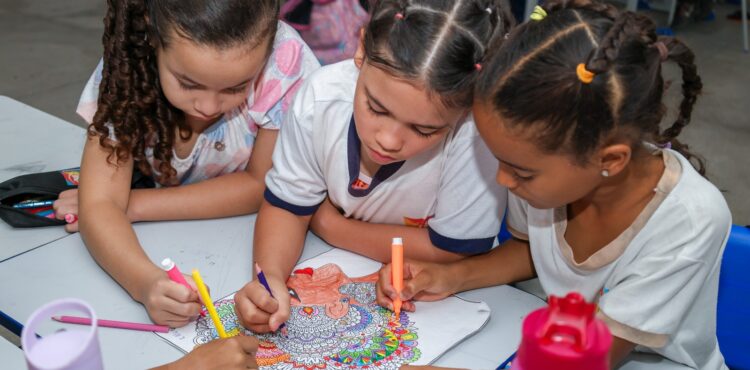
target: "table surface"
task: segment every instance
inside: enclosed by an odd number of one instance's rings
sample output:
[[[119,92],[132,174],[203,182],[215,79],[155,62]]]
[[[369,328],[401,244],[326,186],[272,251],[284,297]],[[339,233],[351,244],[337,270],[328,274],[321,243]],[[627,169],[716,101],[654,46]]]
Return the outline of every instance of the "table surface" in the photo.
[[[0,95],[0,182],[25,174],[58,170],[79,166],[85,138],[85,130],[79,127],[7,97]],[[14,229],[0,219],[0,261],[4,260],[68,235],[61,226],[26,229]]]
[[[0,359],[2,359],[2,367],[5,369],[26,369],[26,364],[22,350],[4,338],[0,336]]]

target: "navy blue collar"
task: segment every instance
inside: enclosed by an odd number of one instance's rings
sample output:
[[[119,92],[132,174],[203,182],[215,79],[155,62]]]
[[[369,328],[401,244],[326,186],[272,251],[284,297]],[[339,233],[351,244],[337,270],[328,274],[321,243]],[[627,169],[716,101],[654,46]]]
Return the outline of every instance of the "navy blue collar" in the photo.
[[[352,187],[359,177],[360,171],[360,165],[361,143],[357,133],[353,115],[350,121],[348,135],[348,143],[347,148],[349,176],[348,191],[352,196],[359,197],[367,196],[377,185],[386,180],[398,171],[405,162],[405,161],[396,162],[381,166],[372,178],[372,180],[367,189],[357,189]]]

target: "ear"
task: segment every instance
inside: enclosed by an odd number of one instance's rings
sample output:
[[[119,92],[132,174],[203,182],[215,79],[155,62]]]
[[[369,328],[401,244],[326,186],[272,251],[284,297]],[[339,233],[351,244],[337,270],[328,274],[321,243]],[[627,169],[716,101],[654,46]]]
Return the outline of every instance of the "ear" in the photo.
[[[632,157],[632,149],[629,145],[621,143],[609,145],[601,149],[599,155],[599,165],[602,170],[607,170],[612,177],[620,173],[629,163]]]
[[[365,29],[363,26],[360,30],[359,45],[353,57],[355,64],[357,68],[361,69],[365,59],[365,51],[364,47],[365,37]]]

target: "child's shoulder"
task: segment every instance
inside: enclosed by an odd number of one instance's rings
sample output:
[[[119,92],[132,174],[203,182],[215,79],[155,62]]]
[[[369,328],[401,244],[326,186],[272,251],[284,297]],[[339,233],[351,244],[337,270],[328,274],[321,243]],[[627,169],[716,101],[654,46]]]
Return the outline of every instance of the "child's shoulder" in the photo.
[[[353,102],[357,79],[359,74],[359,69],[355,66],[354,61],[350,59],[324,66],[312,73],[306,82],[305,90],[306,99],[312,99],[316,102],[343,101],[348,102]]]
[[[679,161],[681,169],[680,179],[670,194],[674,203],[678,204],[684,211],[685,215],[694,220],[700,220],[722,226],[731,223],[731,213],[724,197],[719,189],[707,179],[699,174],[688,160],[683,156],[675,151],[669,150],[667,153],[675,160]]]

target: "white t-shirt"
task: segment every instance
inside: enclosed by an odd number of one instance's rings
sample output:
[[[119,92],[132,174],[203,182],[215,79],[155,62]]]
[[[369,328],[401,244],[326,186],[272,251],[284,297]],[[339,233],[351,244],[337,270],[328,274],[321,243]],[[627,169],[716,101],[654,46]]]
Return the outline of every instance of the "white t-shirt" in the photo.
[[[719,349],[716,334],[716,312],[720,263],[731,225],[731,216],[724,198],[716,187],[699,175],[684,157],[672,150],[662,150],[666,168],[651,200],[631,225],[613,241],[581,263],[576,262],[564,236],[567,224],[566,207],[555,209],[535,209],[513,194],[509,195],[508,227],[515,236],[529,241],[534,265],[542,287],[548,295],[564,296],[568,291],[579,291],[588,301],[598,301],[600,318],[606,322],[613,335],[638,344],[636,350],[657,353],[671,360],[701,370],[727,369]]]
[[[493,182],[498,163],[479,136],[473,121],[469,119],[457,125],[439,145],[406,161],[382,166],[372,177],[360,176],[360,142],[353,120],[353,99],[359,71],[351,59],[321,68],[313,74],[300,90],[282,127],[273,156],[273,169],[267,173],[265,198],[272,204],[299,215],[311,215],[327,197],[343,211],[345,216],[368,222],[428,227],[432,244],[445,250],[463,253],[477,253],[489,250],[499,230],[502,212],[506,207],[507,191]]]
[[[257,133],[260,128],[277,130],[281,124],[298,89],[311,72],[319,68],[319,64],[312,52],[293,28],[283,22],[279,21],[271,53],[261,73],[253,83],[255,88],[250,90],[246,102],[226,113],[216,122],[200,133],[189,155],[181,159],[174,151],[171,163],[177,174],[170,183],[157,185],[173,185],[194,183],[226,174],[245,170],[249,161]],[[91,123],[96,112],[103,65],[101,60],[96,69],[88,81],[80,98],[77,111],[87,122]],[[154,173],[158,175],[158,161],[154,158],[152,145],[147,145],[144,154]],[[116,138],[116,122],[110,125],[110,136]]]

